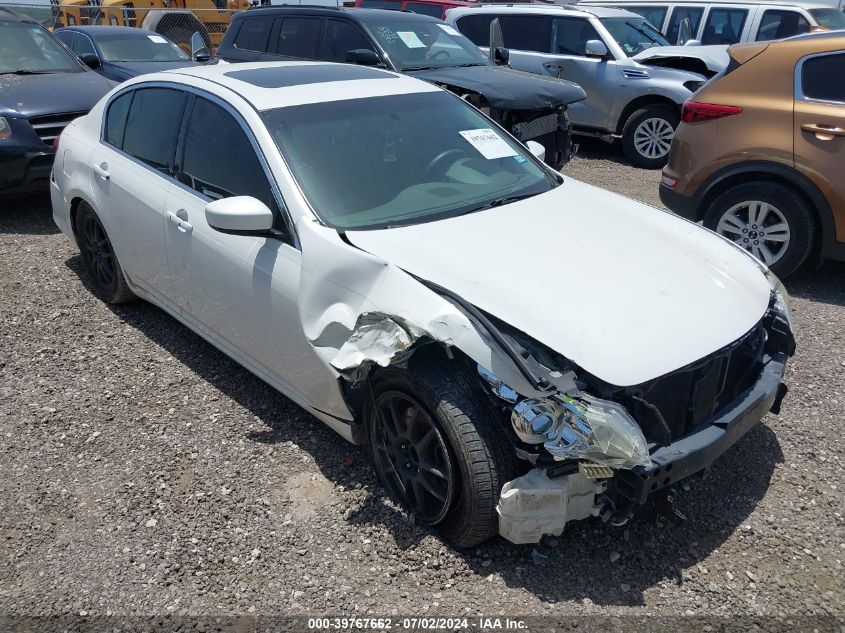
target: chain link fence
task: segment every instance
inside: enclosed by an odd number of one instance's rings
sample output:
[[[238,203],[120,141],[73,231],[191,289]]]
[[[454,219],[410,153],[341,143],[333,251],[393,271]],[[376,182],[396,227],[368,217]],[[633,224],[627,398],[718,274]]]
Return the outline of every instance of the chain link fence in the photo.
[[[65,26],[92,25],[104,25],[137,27],[156,32],[174,42],[187,53],[191,52],[191,37],[196,32],[200,33],[207,47],[213,49],[218,46],[235,13],[247,9],[251,4],[237,0],[228,3],[224,0],[219,1],[225,6],[217,7],[212,1],[190,0],[142,0],[138,2],[123,0],[72,0],[68,2],[21,3],[0,1],[0,8],[8,9],[39,22],[51,31]]]

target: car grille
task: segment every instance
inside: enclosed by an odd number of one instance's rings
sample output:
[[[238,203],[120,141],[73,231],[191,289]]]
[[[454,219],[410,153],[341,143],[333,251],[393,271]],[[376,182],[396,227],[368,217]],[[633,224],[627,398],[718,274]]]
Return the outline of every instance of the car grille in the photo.
[[[559,121],[559,117],[557,113],[552,113],[529,121],[517,123],[513,125],[512,131],[517,138],[523,141],[533,139],[546,134],[554,132],[558,129]]]
[[[52,145],[54,139],[58,137],[66,126],[73,120],[86,114],[85,112],[71,112],[30,118],[28,122],[45,145]]]
[[[639,386],[630,394],[628,404],[635,418],[640,421],[647,439],[665,444],[691,433],[715,415],[719,414],[745,391],[752,386],[760,371],[767,334],[761,322],[747,334],[725,348],[690,366]]]

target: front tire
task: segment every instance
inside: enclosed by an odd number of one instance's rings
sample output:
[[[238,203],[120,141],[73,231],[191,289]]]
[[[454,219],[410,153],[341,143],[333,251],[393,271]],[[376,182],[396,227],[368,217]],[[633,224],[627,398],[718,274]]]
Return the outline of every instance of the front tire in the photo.
[[[732,187],[717,197],[706,209],[703,220],[704,225],[742,247],[767,265],[778,276],[782,278],[792,273],[805,262],[812,250],[816,232],[812,211],[804,198],[792,188],[776,182],[751,182]]]
[[[129,288],[120,265],[109,238],[100,220],[92,208],[86,202],[81,202],[77,211],[75,226],[77,239],[86,272],[94,294],[106,303],[117,304],[132,300],[136,297]]]
[[[652,169],[661,168],[667,164],[672,139],[680,121],[680,115],[676,108],[666,105],[655,104],[647,106],[636,111],[628,118],[623,129],[622,139],[624,152],[629,161],[638,167]]]
[[[420,362],[405,370],[391,367],[378,371],[371,380],[373,400],[366,417],[369,449],[378,478],[393,498],[414,514],[416,522],[435,527],[445,539],[461,549],[475,546],[497,534],[497,505],[502,486],[516,475],[514,452],[496,418],[497,414],[467,374],[438,363]]]

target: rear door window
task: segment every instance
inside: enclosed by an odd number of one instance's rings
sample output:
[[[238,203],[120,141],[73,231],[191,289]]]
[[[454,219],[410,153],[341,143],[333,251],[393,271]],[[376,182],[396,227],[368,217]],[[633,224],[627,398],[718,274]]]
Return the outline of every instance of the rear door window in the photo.
[[[314,59],[316,53],[316,46],[320,23],[320,18],[294,17],[285,17],[282,21],[279,30],[276,50],[276,54],[296,58]]]
[[[711,8],[706,21],[701,39],[702,45],[712,45],[733,44],[739,42],[748,14],[748,9],[722,8]]]
[[[124,152],[165,174],[172,175],[175,148],[181,124],[186,95],[180,90],[160,88],[148,88],[135,91],[126,122],[122,148]]]
[[[693,6],[675,6],[673,10],[666,34],[666,37],[672,45],[686,43],[677,41],[681,32],[681,26],[684,21],[688,20],[690,27],[689,35],[690,39],[695,39],[702,19],[704,8]]]
[[[268,41],[273,22],[271,17],[261,17],[243,20],[240,29],[237,34],[234,45],[238,49],[251,51],[264,52],[267,50]]]
[[[801,87],[803,96],[808,99],[845,104],[845,52],[831,55],[823,55],[808,59],[801,65]]]
[[[809,22],[801,13],[791,10],[782,10],[768,9],[763,14],[758,31],[756,41],[765,41],[784,38],[809,32],[810,28]]]
[[[645,19],[657,29],[662,32],[663,24],[669,7],[651,6],[631,6],[629,7],[620,7],[642,16]]]

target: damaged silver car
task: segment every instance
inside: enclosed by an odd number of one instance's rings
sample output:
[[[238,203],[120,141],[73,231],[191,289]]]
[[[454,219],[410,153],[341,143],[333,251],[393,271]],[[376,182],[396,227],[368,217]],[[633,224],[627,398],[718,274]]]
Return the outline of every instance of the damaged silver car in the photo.
[[[568,522],[595,517],[618,524],[680,480],[704,469],[782,401],[784,364],[795,349],[787,295],[776,278],[735,244],[681,218],[562,176],[542,163],[542,146],[529,142],[530,149],[460,98],[427,82],[383,70],[350,65],[299,62],[187,68],[126,81],[63,132],[51,184],[54,220],[79,247],[92,290],[109,303],[141,297],[159,306],[354,443],[366,446],[381,484],[422,524],[432,526],[456,546],[471,547],[498,533],[518,544],[561,532]]]

